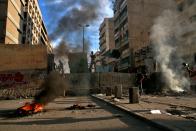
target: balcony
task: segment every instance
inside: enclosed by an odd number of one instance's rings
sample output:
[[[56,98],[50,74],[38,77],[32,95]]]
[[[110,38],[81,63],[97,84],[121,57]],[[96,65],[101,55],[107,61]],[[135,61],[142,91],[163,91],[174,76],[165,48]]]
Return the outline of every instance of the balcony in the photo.
[[[120,6],[120,10],[123,10],[127,4],[127,0],[124,0]]]
[[[128,39],[125,39],[121,40],[121,43],[119,47],[117,48],[120,49],[128,45],[129,43]]]
[[[106,31],[105,28],[103,31],[102,29],[99,33],[99,35],[104,35]]]
[[[127,14],[128,13],[124,14],[123,15],[118,17],[114,25],[116,30],[118,28],[121,26],[122,26],[123,23],[126,19],[127,21]]]
[[[120,64],[119,65],[118,69],[120,70],[128,68],[130,66],[129,62],[124,62],[126,63]]]
[[[120,34],[118,31],[114,36],[115,40],[118,39],[118,38]]]
[[[121,57],[124,58],[128,57],[130,54],[130,50],[128,49],[126,49],[122,51]]]
[[[106,43],[106,39],[104,38],[101,39],[99,45],[100,43],[100,46],[104,45]]]
[[[105,33],[100,34],[102,33],[99,34],[100,38],[99,36],[100,41],[104,36],[105,38]]]
[[[101,54],[106,50],[106,46],[105,45],[101,45],[103,46],[100,46],[100,54]]]
[[[115,42],[115,46],[117,49],[120,48],[120,42],[118,41],[119,42]]]

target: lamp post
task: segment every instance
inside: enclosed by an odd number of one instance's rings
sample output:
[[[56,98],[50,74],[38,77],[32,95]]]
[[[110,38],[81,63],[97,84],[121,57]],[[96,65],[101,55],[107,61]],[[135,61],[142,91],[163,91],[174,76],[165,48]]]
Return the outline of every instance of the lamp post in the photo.
[[[84,35],[85,31],[85,27],[89,27],[91,25],[85,24],[87,25],[83,25],[79,24],[79,27],[82,27],[83,31],[83,54],[84,52],[84,44],[85,40]]]

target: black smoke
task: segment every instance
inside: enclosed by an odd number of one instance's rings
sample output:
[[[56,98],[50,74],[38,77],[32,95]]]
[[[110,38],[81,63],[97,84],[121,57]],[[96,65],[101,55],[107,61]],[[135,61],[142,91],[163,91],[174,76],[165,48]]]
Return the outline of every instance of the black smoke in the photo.
[[[59,40],[60,38],[60,43],[65,40],[68,45],[77,45],[75,46],[73,50],[77,50],[75,48],[79,48],[82,49],[82,27],[79,27],[79,25],[90,25],[97,21],[100,15],[102,15],[100,12],[101,8],[105,8],[100,4],[102,4],[100,0],[62,0],[60,4],[58,4],[54,1],[48,0],[43,0],[47,6],[48,12],[53,19],[54,20],[58,19],[58,21],[55,27],[55,29],[53,23],[51,23],[51,26],[53,26],[53,31],[49,33],[50,38],[52,41]],[[87,50],[91,44],[90,41],[89,41],[85,39],[85,49]],[[85,31],[89,30],[85,27]]]
[[[50,73],[47,77],[43,83],[40,88],[43,90],[36,96],[35,97],[34,102],[43,104],[44,105],[45,105],[52,101],[59,96],[62,95],[63,92],[66,91],[67,88],[65,80],[61,74],[59,74],[59,72],[54,71]]]
[[[59,44],[54,50],[55,57],[59,58],[60,57],[67,56],[68,55],[70,51],[70,47],[69,46],[66,42],[67,41],[62,40]]]

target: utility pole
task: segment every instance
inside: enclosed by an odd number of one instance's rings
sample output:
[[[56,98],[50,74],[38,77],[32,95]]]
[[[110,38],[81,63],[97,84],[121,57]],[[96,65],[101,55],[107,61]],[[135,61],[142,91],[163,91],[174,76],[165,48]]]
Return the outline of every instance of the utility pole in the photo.
[[[89,27],[91,25],[86,24],[88,25],[83,25],[79,24],[79,27],[81,27],[83,31],[83,54],[85,51],[84,47],[85,48],[84,42],[85,44],[85,39],[84,34],[85,36],[84,32],[85,34],[85,27]]]

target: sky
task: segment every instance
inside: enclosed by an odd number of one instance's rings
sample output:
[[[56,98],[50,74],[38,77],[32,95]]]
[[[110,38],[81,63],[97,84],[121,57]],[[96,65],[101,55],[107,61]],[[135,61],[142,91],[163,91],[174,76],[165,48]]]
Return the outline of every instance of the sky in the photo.
[[[90,51],[97,51],[99,48],[99,27],[100,25],[103,21],[105,17],[112,17],[113,15],[112,4],[112,0],[39,0],[39,4],[42,12],[42,16],[48,32],[50,38],[54,47],[58,45],[61,41],[67,41],[65,42],[69,45],[73,45],[80,46],[82,45],[82,28],[79,27],[78,24],[86,25],[86,24],[90,25],[89,27],[85,28],[85,38],[86,42],[88,41]]]

